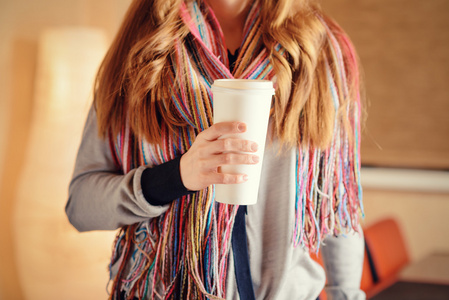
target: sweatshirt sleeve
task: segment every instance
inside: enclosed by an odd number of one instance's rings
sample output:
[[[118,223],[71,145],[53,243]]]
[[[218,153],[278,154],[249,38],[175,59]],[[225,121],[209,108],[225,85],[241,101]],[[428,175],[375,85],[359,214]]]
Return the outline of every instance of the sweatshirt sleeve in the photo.
[[[327,283],[325,288],[328,299],[335,299],[362,300],[366,299],[365,293],[360,288],[364,255],[364,240],[361,228],[360,233],[352,232],[344,235],[334,236],[330,235],[325,238],[324,244],[321,248],[325,270],[326,271]]]
[[[89,112],[75,164],[74,172],[69,187],[69,196],[65,210],[71,224],[79,231],[102,230],[114,230],[123,226],[143,221],[160,215],[168,209],[168,204],[162,205],[152,205],[144,198],[141,181],[142,174],[147,167],[142,166],[132,170],[124,176],[114,162],[108,141],[101,139],[98,135],[96,114],[93,106]]]

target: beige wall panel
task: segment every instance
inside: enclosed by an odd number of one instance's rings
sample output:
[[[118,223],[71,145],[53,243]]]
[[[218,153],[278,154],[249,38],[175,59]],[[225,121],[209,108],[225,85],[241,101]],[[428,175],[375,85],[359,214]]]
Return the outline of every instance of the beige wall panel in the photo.
[[[53,196],[48,199],[48,213],[40,213],[20,222],[15,227],[13,216],[16,211],[18,195],[25,165],[25,159],[31,131],[32,116],[38,105],[34,103],[35,81],[35,69],[37,53],[37,40],[44,29],[71,26],[94,26],[99,27],[106,32],[109,42],[115,33],[130,0],[78,0],[68,1],[46,0],[0,0],[0,88],[1,92],[0,99],[0,236],[2,240],[0,244],[0,299],[37,299],[25,291],[33,288],[33,284],[24,283],[19,273],[17,263],[24,250],[33,251],[34,241],[48,246],[48,253],[55,255],[55,260],[44,268],[45,275],[35,279],[34,286],[40,286],[39,295],[46,288],[55,292],[66,291],[71,288],[79,288],[73,294],[80,299],[95,299],[106,298],[105,286],[107,279],[106,267],[111,246],[110,235],[95,233],[78,234],[67,222],[63,214],[63,206],[66,199],[66,186],[68,178],[61,179],[59,189],[65,195]],[[26,231],[27,227],[42,229],[24,248],[17,246],[17,229]],[[58,250],[56,245],[63,243],[65,237],[67,247],[72,247],[74,251]],[[102,274],[98,280],[85,275],[101,269]],[[58,166],[69,174],[74,162]],[[104,250],[90,249],[89,245],[94,245],[93,241],[101,243]],[[30,260],[38,259],[41,252],[37,251],[26,257]],[[24,205],[23,211],[32,215],[31,206]],[[53,276],[53,280],[41,285],[46,276]],[[70,272],[63,272],[71,268],[79,268],[70,276]],[[23,267],[36,271],[37,264]],[[43,186],[55,182],[50,177]],[[47,294],[47,299],[61,299]],[[84,123],[82,119],[77,121],[80,127]],[[89,256],[89,252],[97,252]]]

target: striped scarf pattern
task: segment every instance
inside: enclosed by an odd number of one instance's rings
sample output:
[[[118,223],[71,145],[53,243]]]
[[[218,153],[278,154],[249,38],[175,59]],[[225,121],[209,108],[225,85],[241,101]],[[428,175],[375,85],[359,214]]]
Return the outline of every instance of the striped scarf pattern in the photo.
[[[114,276],[110,299],[118,299],[123,292],[128,300],[134,297],[141,299],[222,299],[226,297],[226,281],[232,229],[238,206],[222,204],[214,201],[214,187],[211,186],[194,194],[185,196],[172,202],[166,212],[159,217],[140,223],[123,227],[117,235],[110,267],[118,265],[118,271]],[[171,58],[171,71],[168,79],[171,84],[170,97],[164,100],[167,108],[174,107],[188,125],[177,128],[177,135],[169,134],[168,125],[162,123],[161,130],[162,143],[158,145],[150,144],[143,139],[132,134],[129,125],[125,126],[120,134],[111,140],[112,150],[124,174],[141,165],[153,166],[169,161],[185,153],[193,143],[197,134],[211,126],[213,118],[211,85],[215,79],[230,78],[261,79],[272,80],[274,76],[268,53],[261,40],[259,8],[255,5],[251,8],[244,27],[244,42],[240,49],[233,75],[229,70],[229,63],[224,38],[217,20],[211,10],[203,4],[193,3],[181,6],[181,17],[191,32],[183,42],[177,41],[175,54]],[[311,149],[305,145],[297,151],[297,168],[296,223],[292,243],[313,250],[317,249],[325,233],[337,233],[352,228],[357,228],[361,205],[361,193],[359,181],[359,144],[349,150],[346,133],[336,125],[332,145],[328,150]],[[337,91],[333,90],[335,109],[339,109],[340,101]],[[358,114],[350,118],[358,133]],[[340,57],[342,51],[336,42],[334,56]],[[341,59],[339,69],[344,73],[344,66]],[[330,82],[334,81],[329,69],[328,74]],[[275,51],[283,51],[279,44]],[[185,78],[175,74],[186,74]]]

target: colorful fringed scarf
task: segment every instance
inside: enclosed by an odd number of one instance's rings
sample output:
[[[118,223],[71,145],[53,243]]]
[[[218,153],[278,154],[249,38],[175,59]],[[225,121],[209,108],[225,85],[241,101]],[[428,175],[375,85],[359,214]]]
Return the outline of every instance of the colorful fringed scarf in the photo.
[[[122,292],[130,299],[137,297],[142,299],[221,299],[226,297],[226,281],[231,235],[237,206],[221,204],[214,201],[214,186],[174,201],[163,215],[138,224],[123,227],[117,236],[111,266],[118,267],[113,279],[111,298],[116,300]],[[171,83],[171,99],[164,100],[173,103],[188,125],[177,129],[178,135],[169,135],[167,126],[162,124],[162,145],[152,145],[131,133],[129,126],[125,127],[113,143],[115,155],[124,173],[142,165],[157,165],[171,160],[187,151],[192,144],[197,134],[211,126],[213,117],[211,86],[216,78],[273,79],[274,75],[268,54],[261,41],[259,10],[255,5],[249,13],[244,30],[244,43],[241,47],[233,74],[229,70],[229,63],[222,33],[218,22],[211,11],[205,15],[201,12],[208,9],[195,3],[181,7],[181,16],[191,32],[183,42],[178,42],[175,54],[171,57],[172,71],[168,79]],[[325,234],[338,233],[346,229],[357,228],[361,207],[361,191],[359,183],[359,146],[357,141],[350,149],[347,134],[336,122],[331,146],[328,150],[313,149],[304,144],[297,152],[297,167],[296,224],[292,243],[313,250],[317,249]],[[332,42],[335,60],[339,62],[340,77],[344,82],[345,78],[342,50],[329,29],[329,36]],[[348,95],[339,95],[335,88],[332,75],[329,68],[328,73],[335,109],[340,109],[341,98]],[[349,118],[358,142],[359,108]],[[189,82],[181,82],[174,74],[188,74]],[[275,51],[283,51],[279,45]]]

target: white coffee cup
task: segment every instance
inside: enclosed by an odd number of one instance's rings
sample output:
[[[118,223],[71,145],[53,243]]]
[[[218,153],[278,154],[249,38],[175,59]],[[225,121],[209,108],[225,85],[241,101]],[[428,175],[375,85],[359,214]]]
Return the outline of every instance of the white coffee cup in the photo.
[[[215,80],[212,86],[214,117],[214,123],[225,122],[238,121],[246,123],[247,127],[246,132],[238,134],[225,135],[220,138],[235,138],[253,141],[258,144],[258,151],[255,153],[260,159],[258,163],[254,165],[224,165],[220,167],[220,172],[232,174],[248,174],[248,179],[246,182],[237,184],[215,184],[215,198],[218,202],[236,205],[251,205],[257,203],[260,178],[262,168],[264,151],[269,119],[272,97],[274,94],[273,82],[267,80],[223,79],[219,80]]]

